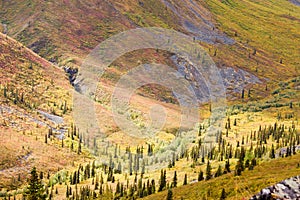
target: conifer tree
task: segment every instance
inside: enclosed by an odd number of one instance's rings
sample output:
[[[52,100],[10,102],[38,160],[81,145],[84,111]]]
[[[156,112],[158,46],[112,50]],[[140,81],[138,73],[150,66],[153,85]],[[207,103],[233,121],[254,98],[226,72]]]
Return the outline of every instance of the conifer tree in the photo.
[[[275,158],[275,151],[273,143],[272,146],[270,154],[270,158],[273,159]]]
[[[187,185],[187,174],[185,174],[184,179],[183,185]]]
[[[242,163],[241,159],[239,159],[235,168],[235,176],[240,176],[243,170],[243,161]]]
[[[226,193],[224,188],[223,187],[221,194],[220,200],[225,200],[226,198]]]
[[[165,199],[170,200],[174,199],[173,198],[172,188],[171,190],[171,188],[168,189],[167,198]]]
[[[178,172],[174,171],[174,174],[172,187],[177,187],[177,173]]]
[[[219,166],[215,174],[215,177],[218,177],[222,175],[222,169],[220,165]]]
[[[228,158],[225,164],[225,167],[224,174],[232,172],[230,170],[230,165],[229,158]]]
[[[165,189],[166,185],[166,171],[162,170],[161,169],[161,174],[160,181],[159,190],[157,191],[161,191]]]
[[[47,134],[45,134],[45,142],[47,145],[47,141],[48,137]]]
[[[208,159],[206,170],[206,180],[210,180],[212,178],[211,169],[210,163]]]
[[[40,179],[38,178],[38,174],[35,167],[33,167],[33,169],[31,171],[31,175],[29,181],[29,186],[27,188],[26,195],[28,200],[42,200],[46,199],[46,194],[44,194],[45,191]]]
[[[204,174],[202,170],[201,169],[198,175],[198,181],[200,181],[204,180]]]
[[[244,99],[244,93],[245,93],[244,89],[242,89],[242,93],[241,98]]]
[[[234,122],[234,124],[232,125],[237,126],[237,121],[235,117]]]

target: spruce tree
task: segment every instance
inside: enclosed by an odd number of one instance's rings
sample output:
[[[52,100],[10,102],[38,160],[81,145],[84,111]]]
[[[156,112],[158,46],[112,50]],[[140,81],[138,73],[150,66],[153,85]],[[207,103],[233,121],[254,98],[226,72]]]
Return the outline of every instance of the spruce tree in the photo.
[[[204,180],[204,174],[202,170],[201,169],[198,175],[198,181],[200,181]]]
[[[242,89],[242,93],[241,98],[244,99],[244,91],[245,93],[244,89]]]
[[[225,167],[224,174],[229,173],[231,172],[230,167],[230,165],[229,158],[228,158],[225,164]]]
[[[168,189],[167,198],[165,199],[170,200],[174,199],[173,198],[172,188],[171,190],[171,188]]]
[[[219,166],[215,174],[215,177],[218,177],[222,175],[222,169],[220,165]]]
[[[208,159],[206,170],[206,180],[210,180],[212,178],[211,169],[210,163]]]
[[[161,169],[161,174],[160,181],[159,190],[157,191],[161,191],[164,190],[164,189],[166,185],[166,171],[162,170]]]
[[[31,175],[29,181],[29,185],[26,192],[27,200],[42,200],[46,199],[46,195],[44,193],[45,191],[40,179],[38,178],[38,174],[35,167],[33,167],[33,169],[31,171]]]
[[[183,185],[187,185],[187,174],[185,174],[184,179]]]
[[[223,187],[221,194],[220,200],[225,200],[226,198],[226,193],[224,188]]]
[[[240,176],[243,170],[243,164],[241,160],[238,160],[237,164],[235,168],[235,176]]]
[[[47,145],[47,141],[48,137],[47,134],[45,134],[45,142]]]
[[[234,122],[234,124],[232,125],[237,126],[237,121],[235,117]]]
[[[178,172],[174,171],[174,174],[172,187],[177,187],[177,173]]]
[[[270,154],[270,158],[273,159],[275,158],[275,151],[273,143],[272,146]]]

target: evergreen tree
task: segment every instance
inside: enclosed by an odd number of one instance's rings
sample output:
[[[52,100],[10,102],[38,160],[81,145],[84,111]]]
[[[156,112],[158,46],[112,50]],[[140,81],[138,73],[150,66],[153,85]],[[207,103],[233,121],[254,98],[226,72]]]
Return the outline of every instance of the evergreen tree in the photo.
[[[230,167],[230,163],[228,158],[225,164],[225,167],[224,174],[229,173],[231,172]]]
[[[219,166],[215,174],[215,177],[218,177],[222,175],[222,169],[220,165]]]
[[[243,164],[241,160],[238,160],[237,164],[235,168],[235,176],[240,176],[243,170]]]
[[[275,151],[273,143],[272,146],[270,154],[270,158],[273,159],[275,158]]]
[[[155,180],[153,178],[151,182],[151,187],[152,193],[153,195],[156,191],[155,184]]]
[[[7,98],[7,89],[4,85],[4,97]]]
[[[66,198],[68,198],[70,194],[69,193],[69,186],[67,184],[66,194]]]
[[[223,187],[221,194],[220,200],[225,200],[226,198],[226,193],[224,188]]]
[[[245,162],[245,168],[249,168],[250,164],[250,162],[248,158]]]
[[[173,198],[172,188],[171,190],[171,188],[168,189],[167,198],[165,199],[170,200],[174,199]]]
[[[234,124],[232,125],[237,126],[237,121],[235,117],[234,122]]]
[[[227,122],[228,123],[227,128],[230,129],[231,129],[231,124],[230,117],[228,117]]]
[[[187,174],[185,174],[184,179],[183,185],[187,185]]]
[[[178,172],[174,171],[174,174],[172,187],[177,187],[177,173]]]
[[[46,195],[44,193],[44,188],[42,184],[40,179],[38,178],[38,174],[35,167],[31,170],[31,175],[29,181],[29,185],[26,192],[27,200],[42,200],[46,199]]]
[[[244,89],[242,89],[242,93],[241,98],[244,99],[244,91],[245,93]]]
[[[42,171],[41,171],[39,176],[40,180],[42,180],[44,176]]]
[[[200,181],[204,180],[204,174],[202,170],[201,169],[198,175],[198,181]]]
[[[206,170],[206,180],[210,180],[212,178],[211,169],[210,163],[208,159]]]
[[[165,189],[166,185],[166,171],[162,170],[161,171],[161,175],[159,189],[158,191],[161,191]]]
[[[45,142],[47,145],[47,138],[48,138],[47,134],[45,134]]]

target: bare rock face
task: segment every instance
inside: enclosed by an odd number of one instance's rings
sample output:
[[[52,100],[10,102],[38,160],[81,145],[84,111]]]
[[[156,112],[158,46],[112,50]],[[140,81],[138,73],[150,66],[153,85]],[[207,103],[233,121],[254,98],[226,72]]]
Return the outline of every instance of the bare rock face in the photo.
[[[205,81],[205,74],[200,74],[193,65],[193,64],[188,62],[183,58],[173,55],[171,58],[174,63],[177,67],[178,72],[185,77],[185,79],[189,81],[200,103],[201,102],[208,102],[210,99],[210,94],[209,89]],[[220,78],[221,76],[224,86],[227,91],[227,96],[231,97],[231,93],[239,93],[247,86],[253,84],[259,84],[263,82],[259,78],[252,74],[239,68],[225,67],[221,67],[223,68],[219,68]]]
[[[300,0],[290,0],[290,2],[298,6],[300,6]]]
[[[204,6],[200,6],[201,2],[193,0],[183,0],[179,1],[165,0],[161,0],[166,6],[169,9],[176,15],[178,16],[182,27],[189,33],[194,36],[195,39],[201,41],[211,44],[221,43],[231,45],[235,43],[235,41],[224,33],[218,30],[212,22],[211,23],[212,18],[211,14],[208,9]],[[182,9],[183,7],[188,9]]]
[[[224,84],[227,89],[228,92],[232,92],[237,93],[241,92],[247,85],[251,84],[255,84],[262,83],[259,78],[252,74],[248,72],[238,68],[226,67],[224,67],[220,69],[220,72],[223,79]]]
[[[293,177],[280,182],[280,183],[277,184],[261,190],[261,192],[253,196],[250,200],[275,200],[286,200],[284,199],[299,200],[300,198],[300,174],[299,176]]]

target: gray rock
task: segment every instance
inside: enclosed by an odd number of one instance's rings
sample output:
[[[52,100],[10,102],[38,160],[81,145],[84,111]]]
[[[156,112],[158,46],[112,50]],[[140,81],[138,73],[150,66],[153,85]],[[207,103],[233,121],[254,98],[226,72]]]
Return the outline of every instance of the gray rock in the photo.
[[[295,5],[300,6],[300,0],[291,0],[289,1]]]
[[[170,9],[175,15],[177,15],[180,21],[183,28],[192,35],[198,40],[211,44],[222,43],[231,45],[235,43],[235,41],[224,33],[223,33],[216,28],[213,23],[206,19],[210,19],[211,17],[210,13],[206,10],[202,8],[192,0],[183,0],[184,5],[188,7],[189,12],[185,10],[181,9],[181,4],[175,1],[167,0],[162,0],[166,7]]]
[[[210,100],[210,96],[209,89],[207,86],[205,78],[205,74],[200,74],[196,68],[192,64],[188,62],[183,58],[173,55],[171,58],[174,63],[177,67],[179,74],[185,77],[185,79],[189,81],[193,90],[197,96],[198,100],[201,102],[206,102]],[[254,75],[248,72],[238,68],[227,67],[223,67],[219,69],[219,71],[224,85],[227,90],[227,96],[231,92],[236,93],[240,93],[247,85],[252,84],[256,84],[261,83],[260,79]]]
[[[261,190],[261,192],[257,194],[250,198],[250,200],[256,200],[260,199],[262,200],[267,199],[265,200],[272,199],[280,199],[278,200],[284,199],[299,200],[300,198],[300,174],[299,176],[293,177],[280,182],[280,183],[277,184]]]

